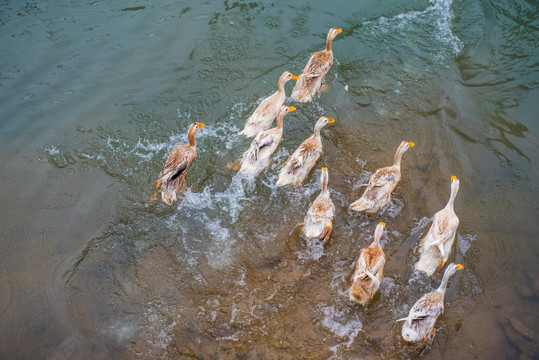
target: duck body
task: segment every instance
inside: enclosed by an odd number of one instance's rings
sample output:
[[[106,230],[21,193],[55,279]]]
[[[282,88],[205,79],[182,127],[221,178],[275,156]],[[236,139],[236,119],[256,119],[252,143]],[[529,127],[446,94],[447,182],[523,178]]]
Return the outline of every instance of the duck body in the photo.
[[[396,321],[404,321],[401,333],[404,339],[409,342],[428,341],[434,336],[435,330],[434,325],[439,315],[443,313],[444,309],[444,299],[448,280],[455,272],[464,268],[459,264],[450,264],[447,268],[439,288],[432,292],[423,295],[411,308],[408,317]]]
[[[305,140],[286,161],[281,169],[277,183],[277,186],[283,186],[288,184],[292,184],[299,188],[299,187],[322,154],[322,145],[320,133],[321,128],[329,123],[333,123],[334,119],[325,117],[321,117],[315,126],[314,135]]]
[[[189,168],[196,158],[197,154],[196,149],[195,133],[205,125],[202,123],[195,123],[190,126],[188,132],[189,144],[176,146],[170,153],[164,164],[157,180],[157,186],[156,191],[152,197],[152,201],[156,199],[157,192],[160,187],[162,200],[168,205],[172,204],[183,190],[187,173]]]
[[[283,117],[290,112],[295,111],[295,107],[290,107],[282,106],[277,116],[277,127],[267,130],[259,132],[251,144],[249,148],[242,156],[241,166],[239,172],[241,174],[256,176],[269,165],[271,156],[278,147],[282,139],[283,131]]]
[[[400,169],[394,166],[379,169],[370,177],[367,188],[360,199],[351,204],[352,209],[356,211],[365,211],[369,214],[375,213],[385,208],[390,201],[392,192],[395,188],[401,178]]]
[[[434,215],[432,224],[424,238],[420,242],[420,259],[415,265],[416,269],[425,273],[426,275],[431,276],[437,268],[444,266],[448,259],[453,245],[459,223],[459,219],[454,210],[454,200],[457,194],[459,186],[459,181],[456,176],[452,176],[451,181],[451,194],[447,205],[441,210]]]
[[[307,239],[321,240],[325,243],[328,239],[332,231],[335,208],[330,196],[327,186],[328,180],[328,173],[327,168],[323,167],[321,171],[322,183],[322,190],[311,206],[304,220],[303,234]]]
[[[312,54],[303,70],[295,87],[294,88],[291,96],[298,101],[303,102],[311,101],[314,96],[318,95],[325,85],[325,77],[333,65],[332,40],[343,30],[331,28],[328,34],[326,42],[326,49]]]
[[[374,296],[378,290],[383,278],[383,271],[386,261],[385,254],[380,243],[380,239],[384,231],[385,223],[379,223],[375,231],[374,240],[367,248],[361,249],[354,273],[351,279],[351,285],[349,291],[350,300],[354,301],[361,305],[366,305]]]
[[[400,164],[403,153],[409,148],[415,145],[413,142],[402,141],[396,152],[393,165],[379,169],[370,177],[369,182],[365,191],[361,197],[350,205],[351,209],[357,211],[364,211],[368,214],[372,214],[380,211],[387,206],[391,199],[391,194],[397,185],[401,178],[401,173]]]
[[[243,130],[238,134],[248,137],[252,137],[256,135],[261,131],[267,130],[271,126],[286,98],[286,95],[284,86],[287,81],[292,80],[296,80],[299,78],[289,72],[285,71],[278,80],[278,90],[274,93],[262,101],[254,112],[247,121]]]
[[[444,297],[441,293],[434,291],[423,296],[416,302],[410,311],[410,320],[407,319],[403,326],[401,333],[404,339],[409,342],[416,342],[424,340],[429,340],[434,334],[432,333],[434,328],[435,323],[439,315],[443,313],[444,307],[443,301]]]

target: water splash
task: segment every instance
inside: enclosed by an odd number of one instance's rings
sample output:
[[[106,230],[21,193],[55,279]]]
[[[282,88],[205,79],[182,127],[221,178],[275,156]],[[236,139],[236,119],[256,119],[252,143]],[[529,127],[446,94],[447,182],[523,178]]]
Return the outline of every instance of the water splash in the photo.
[[[337,336],[341,338],[347,339],[346,342],[342,342],[330,347],[330,349],[336,357],[340,348],[345,347],[350,347],[359,333],[362,329],[362,322],[357,318],[357,314],[351,314],[347,311],[338,309],[334,304],[330,306],[324,306],[320,309],[323,316],[321,323],[323,327],[327,329]]]
[[[453,55],[458,55],[461,51],[463,47],[462,41],[452,32],[451,27],[452,15],[451,10],[452,0],[431,0],[432,8],[436,12],[438,29],[436,36],[439,41],[448,45],[452,48]]]
[[[402,32],[416,31],[417,28],[422,29],[428,29],[435,23],[435,29],[427,35],[434,34],[435,39],[442,45],[442,49],[435,55],[441,59],[445,58],[443,49],[449,48],[452,56],[458,55],[461,51],[463,47],[462,41],[452,32],[451,27],[452,15],[451,10],[452,0],[430,0],[431,5],[424,10],[420,11],[411,11],[399,14],[389,18],[381,17],[376,20],[363,22],[364,25],[373,27],[372,34],[376,31],[380,31],[384,33],[392,32],[396,30]],[[419,27],[416,27],[417,23],[421,23]]]
[[[476,236],[475,236],[471,234],[458,234],[457,237],[457,249],[464,257],[472,245],[476,240]]]
[[[146,308],[143,313],[147,323],[144,327],[144,332],[147,337],[143,349],[145,355],[159,355],[164,358],[168,357],[168,348],[173,340],[172,334],[174,329],[178,324],[178,322],[181,318],[181,314],[175,305],[165,304],[160,300],[151,300],[146,303]]]
[[[319,260],[323,256],[324,252],[324,245],[322,241],[306,239],[305,242],[306,244],[305,249],[297,253],[298,258],[302,260]]]

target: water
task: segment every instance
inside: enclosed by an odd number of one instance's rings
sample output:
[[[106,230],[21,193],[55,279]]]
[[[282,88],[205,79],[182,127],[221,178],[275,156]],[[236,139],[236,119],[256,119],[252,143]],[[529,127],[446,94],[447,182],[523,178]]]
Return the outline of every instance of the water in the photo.
[[[0,6],[0,123],[2,199],[0,222],[0,358],[18,359],[293,358],[409,359],[468,358],[513,359],[538,356],[536,344],[507,324],[519,324],[537,333],[539,286],[537,234],[538,114],[537,3],[521,0],[499,2],[434,0],[426,1],[314,2],[163,2],[3,2]],[[298,74],[312,52],[322,49],[329,27],[344,28],[334,43],[335,64],[328,77],[331,90],[310,104],[293,104],[299,110],[285,118],[284,139],[270,167],[255,180],[244,179],[225,165],[235,162],[250,143],[235,136],[261,99],[275,91],[277,78],[285,70]],[[400,339],[400,324],[395,323],[422,294],[438,286],[440,278],[430,280],[413,273],[418,239],[429,226],[430,217],[445,205],[449,195],[449,177],[454,174],[462,181],[455,207],[461,221],[451,259],[466,266],[449,284],[445,313],[438,320],[436,337],[431,344],[407,345]],[[300,223],[321,187],[317,171],[299,189],[275,187],[278,170],[323,114],[338,120],[322,130],[324,154],[315,168],[329,167],[329,186],[336,209],[335,231],[325,247],[301,239]],[[185,142],[188,125],[197,120],[207,124],[197,135],[199,156],[188,174],[188,190],[173,207],[148,201],[163,161],[174,146]],[[361,186],[375,169],[390,164],[397,146],[404,139],[418,144],[403,156],[403,177],[386,212],[370,219],[351,212],[347,206],[361,194]],[[388,259],[380,292],[365,309],[348,301],[348,285],[360,248],[369,244],[378,221],[388,223],[382,242]]]

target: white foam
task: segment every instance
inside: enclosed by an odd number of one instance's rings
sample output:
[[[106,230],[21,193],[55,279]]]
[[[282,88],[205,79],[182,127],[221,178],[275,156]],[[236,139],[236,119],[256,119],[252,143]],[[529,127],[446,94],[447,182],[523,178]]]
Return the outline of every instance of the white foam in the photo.
[[[430,223],[432,219],[431,217],[422,217],[420,220],[416,221],[416,225],[412,229],[410,233],[411,235],[414,234],[422,233]]]
[[[206,223],[207,234],[209,232],[209,238],[212,242],[212,244],[206,252],[206,256],[208,260],[208,264],[215,269],[221,269],[233,263],[233,245],[237,242],[230,237],[230,231],[226,228],[221,226],[221,220],[214,220]]]
[[[139,138],[137,143],[135,146],[136,151],[134,153],[135,155],[148,160],[152,160],[156,154],[158,152],[164,149],[167,149],[169,145],[166,143],[151,143],[147,140],[144,140]],[[136,150],[142,150],[142,152]]]
[[[429,25],[435,22],[437,30],[434,34],[436,40],[444,45],[449,45],[441,48],[445,49],[449,47],[452,55],[458,55],[463,47],[462,41],[452,32],[451,27],[452,16],[451,11],[452,0],[430,0],[430,5],[425,10],[419,11],[411,11],[399,14],[389,18],[381,17],[376,20],[364,22],[363,25],[373,25],[377,31],[387,33],[392,29],[396,29],[402,32],[408,31],[406,25],[418,22]]]
[[[467,251],[468,251],[472,244],[476,240],[476,236],[471,234],[466,234],[462,235],[458,234],[457,237],[457,248],[462,255],[466,255]]]
[[[392,197],[390,202],[386,208],[385,211],[387,215],[391,218],[395,218],[402,210],[404,208],[404,204],[401,200],[394,197]]]
[[[434,9],[438,11],[437,22],[439,32],[436,35],[438,40],[451,46],[454,54],[456,55],[459,54],[463,47],[461,40],[451,31],[451,25],[452,17],[450,8],[452,4],[452,0],[431,0]]]
[[[45,148],[43,149],[49,152],[49,155],[55,155],[60,153],[60,150],[55,146],[53,145],[52,144],[50,149]]]
[[[343,310],[338,309],[333,305],[331,306],[326,306],[321,309],[323,314],[322,325],[338,337],[347,339],[347,342],[341,342],[331,347],[330,349],[336,356],[338,351],[342,347],[350,347],[357,336],[362,329],[362,322],[357,317],[356,313],[352,314]]]
[[[304,260],[317,260],[321,258],[324,253],[324,246],[322,241],[316,240],[305,239],[306,246],[305,249],[297,253],[298,258]]]
[[[147,319],[147,324],[144,328],[144,334],[151,334],[152,340],[147,340],[148,347],[145,348],[146,354],[142,355],[151,355],[155,351],[162,354],[165,359],[168,354],[167,350],[169,345],[173,340],[172,336],[174,328],[178,325],[178,321],[180,318],[179,312],[175,305],[163,304],[159,301],[149,301],[146,305],[144,313],[144,318]]]

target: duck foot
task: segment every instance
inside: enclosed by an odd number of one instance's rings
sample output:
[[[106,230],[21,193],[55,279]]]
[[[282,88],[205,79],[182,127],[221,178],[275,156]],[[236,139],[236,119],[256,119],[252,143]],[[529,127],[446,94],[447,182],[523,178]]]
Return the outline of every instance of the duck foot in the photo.
[[[323,243],[325,244],[329,237],[332,231],[332,229],[328,224],[327,228],[327,232],[324,238],[323,239]]]

